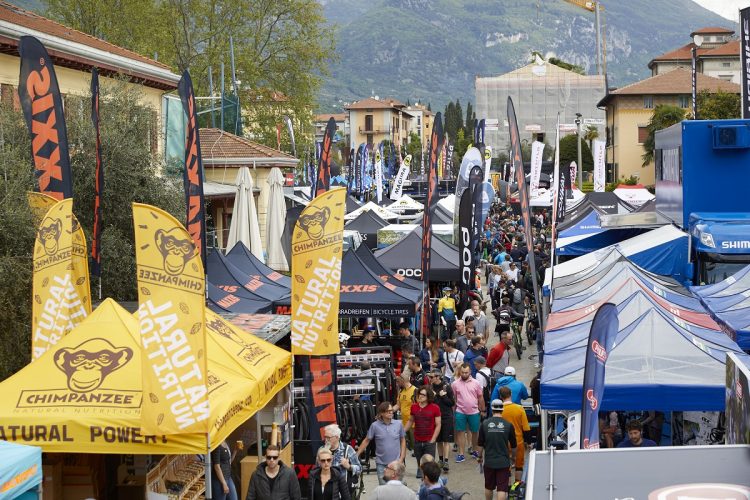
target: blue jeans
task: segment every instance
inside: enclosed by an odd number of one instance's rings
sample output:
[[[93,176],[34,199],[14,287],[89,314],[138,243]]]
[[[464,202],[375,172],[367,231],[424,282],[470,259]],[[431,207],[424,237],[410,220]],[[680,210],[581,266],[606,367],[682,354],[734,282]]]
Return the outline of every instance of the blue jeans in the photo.
[[[376,463],[376,469],[377,477],[379,485],[385,485],[386,483],[385,479],[384,478],[384,473],[387,466],[388,465]]]
[[[232,478],[225,478],[226,481],[229,488],[229,492],[225,494],[222,485],[217,478],[212,478],[212,500],[238,500],[238,495],[234,484]]]

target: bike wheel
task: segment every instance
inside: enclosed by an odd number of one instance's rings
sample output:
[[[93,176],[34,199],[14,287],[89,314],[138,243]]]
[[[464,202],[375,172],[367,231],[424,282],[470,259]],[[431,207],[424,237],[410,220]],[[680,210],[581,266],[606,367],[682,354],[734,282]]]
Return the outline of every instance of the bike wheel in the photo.
[[[513,342],[516,353],[519,360],[522,358],[523,348],[522,342],[520,338],[520,335],[514,333],[513,338]]]

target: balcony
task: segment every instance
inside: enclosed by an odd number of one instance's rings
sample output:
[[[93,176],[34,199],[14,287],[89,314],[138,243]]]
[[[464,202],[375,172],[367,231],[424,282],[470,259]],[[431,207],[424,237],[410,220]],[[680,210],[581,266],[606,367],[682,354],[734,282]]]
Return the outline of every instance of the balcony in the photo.
[[[359,127],[358,130],[361,135],[371,134],[375,135],[384,134],[389,134],[390,132],[391,131],[387,129],[373,128],[368,129],[367,127]]]

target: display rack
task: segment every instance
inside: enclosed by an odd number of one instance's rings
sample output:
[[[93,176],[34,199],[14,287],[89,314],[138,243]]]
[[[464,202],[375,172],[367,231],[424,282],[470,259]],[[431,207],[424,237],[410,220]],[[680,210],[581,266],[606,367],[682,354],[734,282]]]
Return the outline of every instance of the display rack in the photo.
[[[198,500],[204,498],[205,488],[205,464],[197,459],[194,455],[166,455],[147,475],[147,486],[149,491],[165,495],[171,500]]]

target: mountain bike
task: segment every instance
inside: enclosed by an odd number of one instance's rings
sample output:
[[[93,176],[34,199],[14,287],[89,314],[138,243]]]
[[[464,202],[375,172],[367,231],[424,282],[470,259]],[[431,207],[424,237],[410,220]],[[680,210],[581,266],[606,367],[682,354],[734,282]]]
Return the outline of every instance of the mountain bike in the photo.
[[[523,342],[520,325],[517,320],[512,320],[510,324],[510,328],[512,333],[512,342],[518,358],[520,361],[524,349]]]

